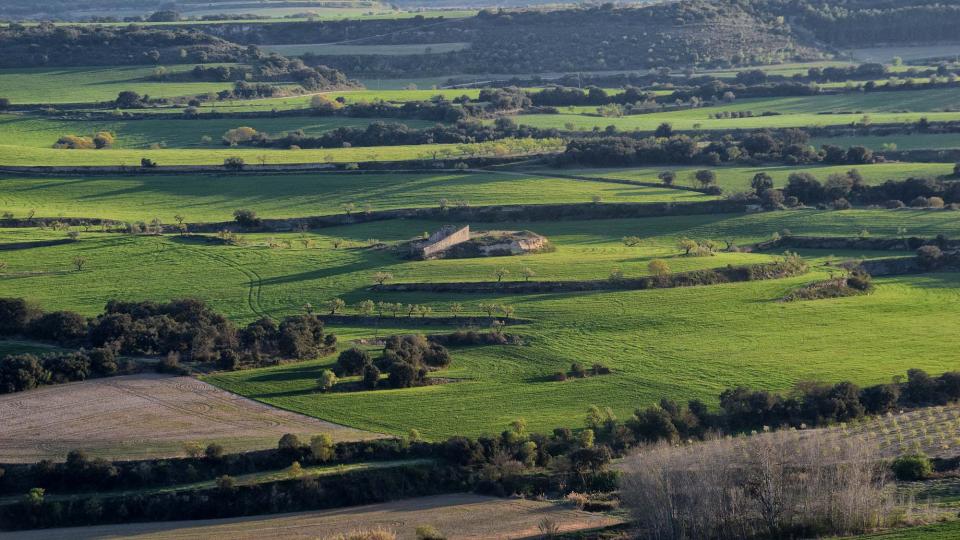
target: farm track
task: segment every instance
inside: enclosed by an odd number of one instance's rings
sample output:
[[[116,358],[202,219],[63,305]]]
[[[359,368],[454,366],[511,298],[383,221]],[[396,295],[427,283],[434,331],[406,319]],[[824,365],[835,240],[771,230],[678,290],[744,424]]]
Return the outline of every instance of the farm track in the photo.
[[[175,249],[186,251],[220,263],[244,275],[248,281],[247,304],[252,312],[259,317],[263,318],[276,319],[266,311],[262,304],[262,300],[263,278],[257,271],[246,267],[227,257],[219,254],[214,254],[204,250],[187,246],[179,246]],[[264,260],[262,256],[259,257]]]

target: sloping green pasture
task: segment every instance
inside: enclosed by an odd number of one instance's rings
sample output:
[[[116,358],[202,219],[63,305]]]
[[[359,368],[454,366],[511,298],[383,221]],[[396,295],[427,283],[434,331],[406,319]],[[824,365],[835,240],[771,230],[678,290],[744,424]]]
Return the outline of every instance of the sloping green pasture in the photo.
[[[745,129],[843,125],[863,121],[865,114],[872,123],[891,123],[916,122],[923,116],[932,121],[960,120],[960,93],[953,89],[933,89],[927,90],[863,93],[796,97],[740,99],[728,104],[677,111],[616,117],[597,117],[596,107],[560,108],[560,114],[542,114],[520,115],[513,118],[519,123],[535,127],[565,129],[569,124],[578,129],[604,128],[611,125],[621,130],[654,130],[660,123],[669,122],[676,129],[686,130],[699,129]],[[751,111],[754,116],[743,118],[713,118],[718,113]],[[777,113],[768,117],[763,113]]]
[[[364,127],[373,122],[402,123],[414,128],[432,125],[423,121],[401,121],[385,119],[334,117],[267,118],[245,119],[221,118],[199,120],[180,118],[132,120],[71,120],[25,115],[0,115],[0,144],[44,148],[51,148],[61,136],[70,135],[89,136],[100,131],[108,131],[117,135],[113,148],[127,149],[148,148],[155,144],[170,148],[196,148],[225,149],[222,138],[227,130],[245,126],[273,135],[279,135],[300,129],[309,135],[317,135],[341,127]],[[209,137],[211,141],[203,141],[203,137]]]
[[[250,208],[263,217],[279,218],[343,213],[345,204],[354,204],[354,211],[417,207],[437,207],[444,198],[451,207],[459,200],[472,205],[562,203],[589,203],[595,195],[608,202],[700,201],[713,198],[696,192],[670,189],[584,181],[552,177],[548,173],[527,176],[487,172],[462,174],[441,173],[379,174],[215,175],[85,177],[65,178],[0,176],[0,212],[8,211],[21,218],[31,209],[43,217],[79,217],[149,221],[156,217],[169,224],[178,213],[191,222],[230,221],[237,208]]]
[[[233,81],[219,82],[205,82],[157,81],[149,79],[153,74],[156,66],[97,66],[93,67],[0,69],[0,97],[5,97],[15,104],[44,104],[81,103],[111,101],[122,91],[129,90],[159,98],[167,98],[208,93],[233,88]],[[164,66],[169,74],[193,70],[193,64]]]
[[[137,237],[85,232],[77,244],[2,252],[9,267],[0,281],[0,296],[28,296],[50,309],[65,308],[95,314],[109,298],[161,300],[186,295],[202,297],[239,322],[297,312],[306,301],[318,307],[334,295],[352,304],[364,299],[427,304],[442,315],[452,302],[462,302],[475,315],[480,302],[510,303],[529,324],[510,330],[524,336],[527,345],[457,349],[453,366],[442,375],[467,381],[412,389],[318,395],[314,390],[319,372],[331,359],[210,377],[211,382],[256,399],[356,427],[400,433],[415,427],[430,437],[494,431],[521,415],[537,430],[579,425],[588,404],[609,405],[622,417],[664,395],[681,399],[702,398],[714,403],[719,390],[739,383],[783,390],[798,380],[851,378],[860,383],[879,382],[912,366],[937,371],[956,368],[953,359],[943,352],[960,345],[954,328],[960,320],[957,296],[960,275],[941,274],[879,279],[875,294],[844,299],[784,304],[775,301],[793,288],[826,275],[819,265],[830,254],[838,258],[876,254],[807,252],[816,269],[807,275],[789,279],[670,290],[505,296],[370,292],[367,288],[375,271],[390,271],[396,282],[490,280],[498,267],[509,269],[508,279],[519,279],[523,267],[534,269],[538,279],[597,279],[618,268],[628,276],[643,275],[650,260],[663,257],[674,271],[766,261],[768,254],[725,254],[702,258],[681,257],[675,243],[681,237],[752,243],[787,227],[797,234],[853,235],[865,229],[875,236],[894,235],[902,225],[915,235],[958,234],[960,225],[953,212],[895,211],[808,211],[740,215],[509,224],[547,235],[556,247],[555,252],[518,257],[463,260],[403,261],[388,250],[369,249],[370,239],[397,241],[437,228],[438,222],[394,221],[333,228],[307,234],[316,244],[303,248],[298,234],[248,235],[248,246],[219,246],[171,237]],[[602,362],[615,370],[612,375],[561,382],[548,381],[551,373],[568,369],[571,362]],[[416,319],[372,328],[332,327],[344,340],[417,327]],[[0,232],[0,243],[62,237],[62,232],[10,229]],[[71,271],[69,262],[79,254],[89,261],[83,272]],[[627,234],[643,238],[640,247],[627,248],[619,240]],[[290,247],[267,248],[268,240],[292,242]],[[473,229],[506,228],[505,224],[473,224]],[[332,238],[345,238],[347,245],[333,249]],[[904,333],[903,328],[923,328],[923,332]]]
[[[918,178],[934,178],[953,175],[953,163],[926,163],[892,162],[867,165],[853,165],[763,166],[759,167],[727,166],[711,168],[717,175],[717,185],[723,189],[724,193],[731,193],[751,190],[750,183],[755,174],[762,172],[769,174],[774,180],[776,187],[785,187],[791,174],[805,172],[812,174],[823,183],[831,174],[843,174],[852,169],[856,169],[868,184],[877,185],[889,180],[902,180],[913,177]],[[693,173],[704,167],[684,166],[653,167],[578,169],[563,171],[573,174],[595,177],[632,180],[646,182],[659,182],[657,175],[664,171],[673,171],[677,174],[676,185],[694,186]]]

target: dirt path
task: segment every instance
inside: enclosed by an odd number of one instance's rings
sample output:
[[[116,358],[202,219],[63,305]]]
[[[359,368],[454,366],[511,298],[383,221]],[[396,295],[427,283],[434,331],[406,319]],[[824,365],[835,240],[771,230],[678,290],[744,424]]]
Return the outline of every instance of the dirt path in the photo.
[[[563,532],[602,527],[620,523],[621,519],[603,514],[588,513],[544,501],[493,498],[470,494],[454,494],[410,499],[380,504],[332,510],[231,519],[151,523],[33,531],[18,533],[18,538],[29,540],[126,538],[147,539],[179,539],[202,538],[206,540],[245,539],[283,540],[304,538],[321,539],[359,529],[383,528],[395,532],[400,539],[413,539],[418,526],[431,525],[452,539],[502,539],[535,537],[540,534],[538,525],[544,517],[555,522]]]
[[[381,435],[345,427],[279,409],[235,395],[193,378],[151,374],[139,374],[51,386],[29,391],[0,396],[0,463],[33,462],[43,459],[63,460],[68,451],[75,448],[83,449],[93,455],[116,459],[134,459],[182,455],[185,442],[196,442],[204,445],[217,441],[229,452],[234,452],[273,447],[284,433],[293,433],[306,437],[326,432],[336,440],[355,440],[375,438]]]

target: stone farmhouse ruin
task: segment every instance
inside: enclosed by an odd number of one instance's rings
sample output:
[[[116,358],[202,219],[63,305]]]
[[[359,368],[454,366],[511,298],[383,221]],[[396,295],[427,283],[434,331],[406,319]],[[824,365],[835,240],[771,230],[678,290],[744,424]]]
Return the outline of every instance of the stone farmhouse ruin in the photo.
[[[494,231],[472,232],[469,225],[461,226],[447,225],[432,233],[426,240],[414,241],[410,244],[412,256],[424,259],[449,257],[457,258],[520,255],[544,250],[549,244],[546,238],[530,231]]]

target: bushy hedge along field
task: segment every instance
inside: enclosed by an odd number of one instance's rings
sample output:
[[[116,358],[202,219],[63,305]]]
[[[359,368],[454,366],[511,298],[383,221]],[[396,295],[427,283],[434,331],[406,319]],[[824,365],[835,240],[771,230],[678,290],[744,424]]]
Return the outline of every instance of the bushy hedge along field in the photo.
[[[112,148],[123,149],[149,148],[153,145],[162,145],[167,148],[198,148],[225,149],[222,139],[225,131],[243,126],[251,127],[259,131],[276,135],[301,129],[308,135],[316,135],[341,127],[364,127],[378,119],[367,118],[325,117],[235,119],[205,119],[201,120],[152,118],[143,120],[117,120],[113,121],[63,120],[47,117],[6,114],[0,116],[0,144],[36,147],[46,149],[51,148],[61,136],[70,135],[88,136],[101,131],[110,131],[116,136]],[[426,127],[431,123],[415,120],[405,120],[401,122],[413,128]],[[387,120],[390,124],[399,122]],[[202,139],[209,136],[209,142]]]
[[[520,415],[538,430],[578,425],[588,404],[611,406],[621,417],[664,396],[704,399],[712,404],[722,389],[740,384],[782,390],[801,379],[841,380],[852,376],[861,384],[882,382],[906,367],[919,367],[935,373],[956,367],[942,352],[960,344],[953,329],[960,320],[956,273],[877,279],[874,294],[843,299],[785,304],[775,301],[792,289],[827,276],[818,266],[829,253],[805,252],[816,270],[800,278],[683,289],[605,293],[510,296],[394,293],[377,297],[366,290],[375,271],[391,271],[395,281],[489,280],[499,266],[512,271],[506,279],[520,279],[523,267],[533,268],[541,279],[602,278],[618,267],[628,276],[643,275],[650,260],[661,257],[676,271],[771,260],[768,254],[724,254],[703,258],[678,257],[677,240],[684,236],[747,243],[768,238],[772,232],[789,227],[794,233],[851,236],[866,228],[874,235],[896,235],[902,225],[913,235],[958,234],[958,225],[952,212],[894,211],[798,211],[747,215],[516,224],[548,236],[558,249],[552,253],[524,257],[416,262],[402,261],[389,252],[363,248],[369,238],[399,240],[437,227],[437,223],[412,221],[355,225],[308,235],[317,246],[303,249],[296,234],[273,235],[275,241],[291,240],[292,248],[267,248],[271,235],[246,235],[251,243],[245,247],[197,244],[171,237],[153,238],[87,233],[75,244],[2,254],[10,266],[0,281],[0,295],[34,297],[47,309],[67,308],[95,314],[109,298],[163,299],[197,294],[237,321],[250,321],[261,311],[276,316],[295,312],[307,301],[321,309],[324,301],[337,295],[352,305],[365,299],[428,304],[440,315],[455,301],[475,313],[480,302],[509,304],[532,323],[510,330],[523,336],[527,344],[454,349],[455,363],[442,375],[460,382],[402,390],[316,394],[316,380],[333,359],[210,377],[212,383],[255,399],[354,427],[400,434],[415,426],[430,438],[493,431]],[[552,373],[568,370],[572,362],[601,362],[613,370],[612,375],[556,382]],[[351,338],[391,334],[398,329],[331,327],[345,344]],[[64,234],[10,229],[0,233],[3,242]],[[90,260],[82,272],[71,271],[69,262],[78,254]],[[631,233],[642,237],[641,247],[627,248],[619,239]],[[924,328],[924,335],[903,335],[903,327]],[[333,250],[332,238],[345,238],[349,244]],[[416,320],[388,325],[415,330]],[[477,230],[503,226],[471,223]],[[909,360],[893,351],[911,350]],[[834,253],[839,257],[875,254]],[[446,413],[424,415],[425,409]]]
[[[788,166],[784,165],[762,166],[734,166],[707,168],[716,172],[717,184],[726,194],[751,190],[750,181],[758,173],[763,172],[772,177],[776,188],[785,187],[790,174],[806,172],[812,174],[822,183],[832,174],[843,174],[852,169],[858,170],[868,185],[877,185],[889,180],[904,180],[908,178],[934,178],[953,174],[953,163],[928,163],[892,162],[866,165],[828,165]],[[573,169],[563,171],[572,174],[595,177],[634,180],[644,182],[659,182],[657,175],[664,171],[673,171],[676,175],[675,185],[694,186],[693,173],[705,167],[691,166],[648,166],[646,167],[621,168]]]
[[[92,166],[116,166],[139,167],[143,158],[149,159],[158,165],[222,165],[227,158],[239,158],[249,165],[259,164],[262,157],[267,165],[310,163],[348,163],[376,161],[400,161],[432,159],[444,150],[454,151],[451,159],[467,156],[460,145],[448,144],[320,149],[270,149],[236,148],[203,149],[197,148],[69,150],[0,144],[0,166],[58,166],[69,167]],[[487,143],[469,144],[483,155],[491,155],[497,146],[506,148],[504,155],[511,155],[510,143],[514,140],[504,139]],[[563,149],[563,141],[543,139],[524,139],[518,142],[529,141],[533,143],[531,151],[559,151]]]

